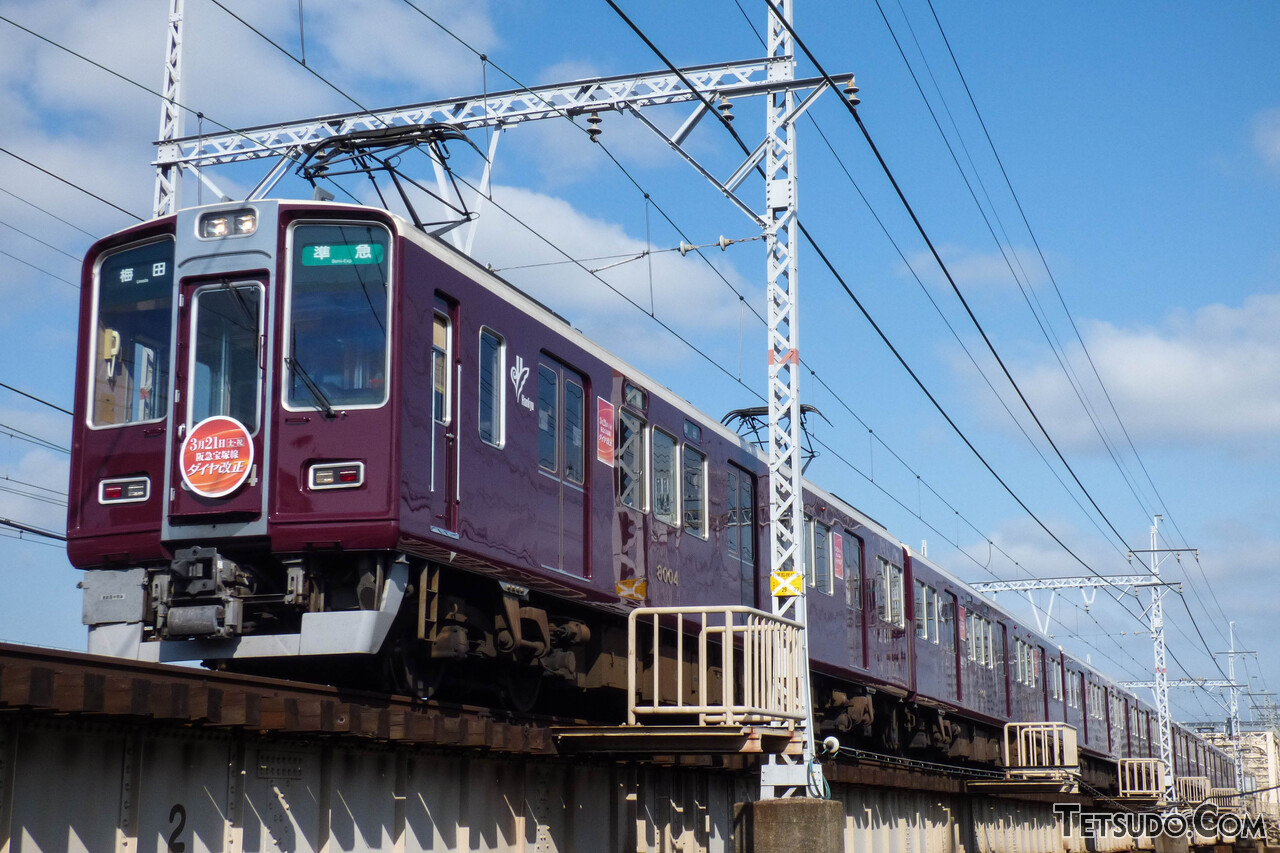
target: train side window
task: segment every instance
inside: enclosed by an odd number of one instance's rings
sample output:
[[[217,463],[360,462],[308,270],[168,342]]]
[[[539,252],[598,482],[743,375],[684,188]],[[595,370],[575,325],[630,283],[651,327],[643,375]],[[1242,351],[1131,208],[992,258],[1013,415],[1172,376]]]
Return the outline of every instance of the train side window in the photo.
[[[653,428],[651,438],[653,484],[653,511],[655,518],[673,526],[678,526],[679,522],[678,506],[677,444],[676,439],[662,430]]]
[[[947,592],[939,599],[938,606],[939,638],[941,647],[948,652],[955,652],[955,628],[956,598],[954,594]]]
[[[916,637],[928,641],[928,622],[926,617],[927,609],[927,587],[921,580],[916,580],[914,584],[915,597],[914,604],[914,616]]]
[[[832,556],[830,527],[807,517],[808,531],[808,556],[807,577],[808,585],[827,595],[831,595],[833,590],[832,581]]]
[[[643,512],[647,510],[645,434],[645,421],[626,410],[620,410],[617,419],[617,430],[616,483],[618,500],[621,504]]]
[[[995,666],[992,623],[988,619],[970,611],[967,616],[968,659],[981,666],[991,669]]]
[[[565,380],[565,401],[564,408],[565,432],[564,436],[565,476],[570,482],[581,485],[585,482],[584,433],[584,394],[582,386],[573,380]]]
[[[883,593],[883,602],[880,608],[881,619],[899,628],[905,628],[904,597],[904,577],[902,568],[890,563],[879,557],[884,586]]]
[[[915,583],[915,610],[914,614],[916,633],[918,638],[938,644],[939,640],[938,617],[938,599],[936,589],[918,580]]]
[[[558,427],[557,418],[557,392],[558,376],[555,370],[540,363],[538,373],[538,407],[537,412],[539,436],[538,447],[539,466],[543,469],[552,472],[558,472],[557,447]]]
[[[451,414],[449,410],[451,398],[450,389],[451,371],[449,366],[451,362],[451,333],[449,320],[443,313],[435,313],[433,327],[432,361],[433,379],[433,416],[438,423],[445,424],[449,423]]]
[[[482,328],[480,336],[479,371],[479,409],[478,428],[480,437],[485,443],[501,448],[505,442],[505,383],[503,378],[505,373],[506,345],[502,337],[488,328]]]
[[[754,498],[753,479],[750,474],[730,464],[727,468],[727,512],[725,530],[725,540],[731,564],[737,567],[739,575],[740,601],[744,606],[754,606],[756,602],[756,576],[754,562],[755,533],[754,524]]]
[[[975,615],[971,610],[966,614],[965,627],[965,638],[967,642],[966,656],[969,661],[977,663],[977,658],[975,636]]]
[[[683,471],[681,497],[683,524],[691,533],[703,538],[707,537],[706,520],[706,459],[705,455],[686,444],[683,448]]]
[[[842,533],[840,537],[843,550],[843,564],[846,576],[846,593],[847,603],[850,608],[859,612],[862,608],[862,541],[846,533]]]

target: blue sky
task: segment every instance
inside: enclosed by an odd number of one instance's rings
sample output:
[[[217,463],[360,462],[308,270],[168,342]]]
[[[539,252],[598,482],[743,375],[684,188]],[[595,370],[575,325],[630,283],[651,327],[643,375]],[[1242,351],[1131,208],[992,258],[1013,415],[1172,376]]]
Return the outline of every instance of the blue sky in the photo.
[[[946,44],[927,1],[800,2],[795,26],[829,71],[856,73],[864,122],[996,349],[1106,520],[1099,517],[1038,432],[985,348],[845,110],[828,94],[798,130],[801,217],[847,282],[945,410],[1021,500],[1086,564],[1104,574],[1131,574],[1124,550],[1147,548],[1152,513],[1166,514],[1164,546],[1200,549],[1164,571],[1183,585],[1187,607],[1169,598],[1170,648],[1192,676],[1220,678],[1207,652],[1226,649],[1226,618],[1235,619],[1254,689],[1280,685],[1270,621],[1275,613],[1280,413],[1280,257],[1272,239],[1280,197],[1280,101],[1274,93],[1280,6],[1258,3],[1218,7],[1182,3],[934,4]],[[186,117],[186,133],[274,122],[592,76],[656,70],[663,65],[604,3],[417,2],[469,48],[400,0],[305,1],[300,33],[297,3],[222,3],[309,66],[313,75],[209,0],[187,0],[183,102],[207,118]],[[807,247],[801,248],[801,352],[839,400],[806,375],[801,395],[828,416],[816,434],[826,446],[810,474],[966,580],[1085,573],[992,478],[915,385]],[[142,85],[136,87],[0,20],[0,109],[7,119],[2,147],[144,218],[150,213],[166,3],[137,1],[44,3],[0,0],[1,15]],[[576,258],[671,249],[682,240],[667,215],[694,244],[758,236],[749,221],[631,116],[606,115],[599,147],[563,119],[521,126],[504,134],[494,169],[494,200]],[[70,407],[79,256],[93,240],[134,220],[0,153],[0,296],[0,381]],[[481,219],[475,254],[715,417],[757,399],[591,277],[567,265],[537,266],[564,258],[494,206]],[[763,313],[764,260],[760,241],[682,258],[669,251],[601,273],[754,389],[763,388],[764,328],[738,302],[727,281]],[[76,574],[56,547],[0,537],[0,639],[83,648]],[[758,57],[765,6],[752,0],[620,5],[677,65]],[[1102,595],[1086,613],[1076,596],[1056,603],[1055,638],[1118,678],[1150,678],[1150,645],[1135,617]],[[0,486],[56,499],[66,484],[66,454],[0,435]],[[0,389],[0,423],[67,446],[67,416]],[[704,121],[689,148],[723,178],[738,164],[737,146],[717,125]],[[0,517],[61,530],[62,507],[0,490]],[[1116,455],[1104,447],[1045,338],[1058,340]],[[1183,719],[1222,718],[1219,701],[1202,691],[1174,696]],[[243,194],[266,169],[260,164],[210,174],[228,195]],[[760,138],[762,104],[735,104],[735,125],[751,145]],[[898,50],[904,51],[991,225],[987,225]],[[474,181],[480,159],[459,149],[454,165]],[[974,360],[1035,442],[1025,438],[974,365]],[[981,114],[980,124],[947,50],[948,42]],[[666,127],[682,120],[684,107],[652,113]],[[747,181],[741,195],[758,206],[762,187]],[[185,181],[183,204],[196,203],[196,182]],[[309,193],[295,178],[281,192]]]

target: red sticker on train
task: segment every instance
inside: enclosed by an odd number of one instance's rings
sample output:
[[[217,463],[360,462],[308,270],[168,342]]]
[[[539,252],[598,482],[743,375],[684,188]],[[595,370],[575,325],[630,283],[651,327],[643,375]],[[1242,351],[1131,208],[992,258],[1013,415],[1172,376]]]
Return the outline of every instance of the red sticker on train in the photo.
[[[205,497],[215,498],[227,496],[239,488],[249,476],[254,462],[254,451],[252,439],[246,427],[235,419],[224,416],[213,416],[196,424],[183,442],[180,456],[182,480],[192,491]]]
[[[615,412],[612,404],[603,398],[598,397],[597,418],[597,452],[598,460],[610,466],[615,465],[614,454],[614,448]]]

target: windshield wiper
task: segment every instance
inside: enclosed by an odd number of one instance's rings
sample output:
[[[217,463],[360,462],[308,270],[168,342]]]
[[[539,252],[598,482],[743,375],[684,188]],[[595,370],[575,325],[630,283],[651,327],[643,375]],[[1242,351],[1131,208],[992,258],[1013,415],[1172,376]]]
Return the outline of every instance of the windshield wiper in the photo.
[[[295,358],[286,356],[285,361],[291,372],[297,375],[319,405],[327,418],[336,418],[336,413],[331,403],[325,394],[311,378],[307,372]]]

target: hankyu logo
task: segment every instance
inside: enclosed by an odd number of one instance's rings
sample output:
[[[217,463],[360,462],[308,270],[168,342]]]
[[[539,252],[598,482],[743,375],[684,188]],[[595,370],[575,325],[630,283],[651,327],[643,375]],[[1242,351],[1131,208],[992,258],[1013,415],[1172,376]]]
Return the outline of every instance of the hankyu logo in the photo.
[[[533,401],[521,394],[531,370],[525,364],[522,356],[516,355],[515,363],[511,368],[509,374],[512,381],[516,399],[523,408],[532,411],[534,407]]]

